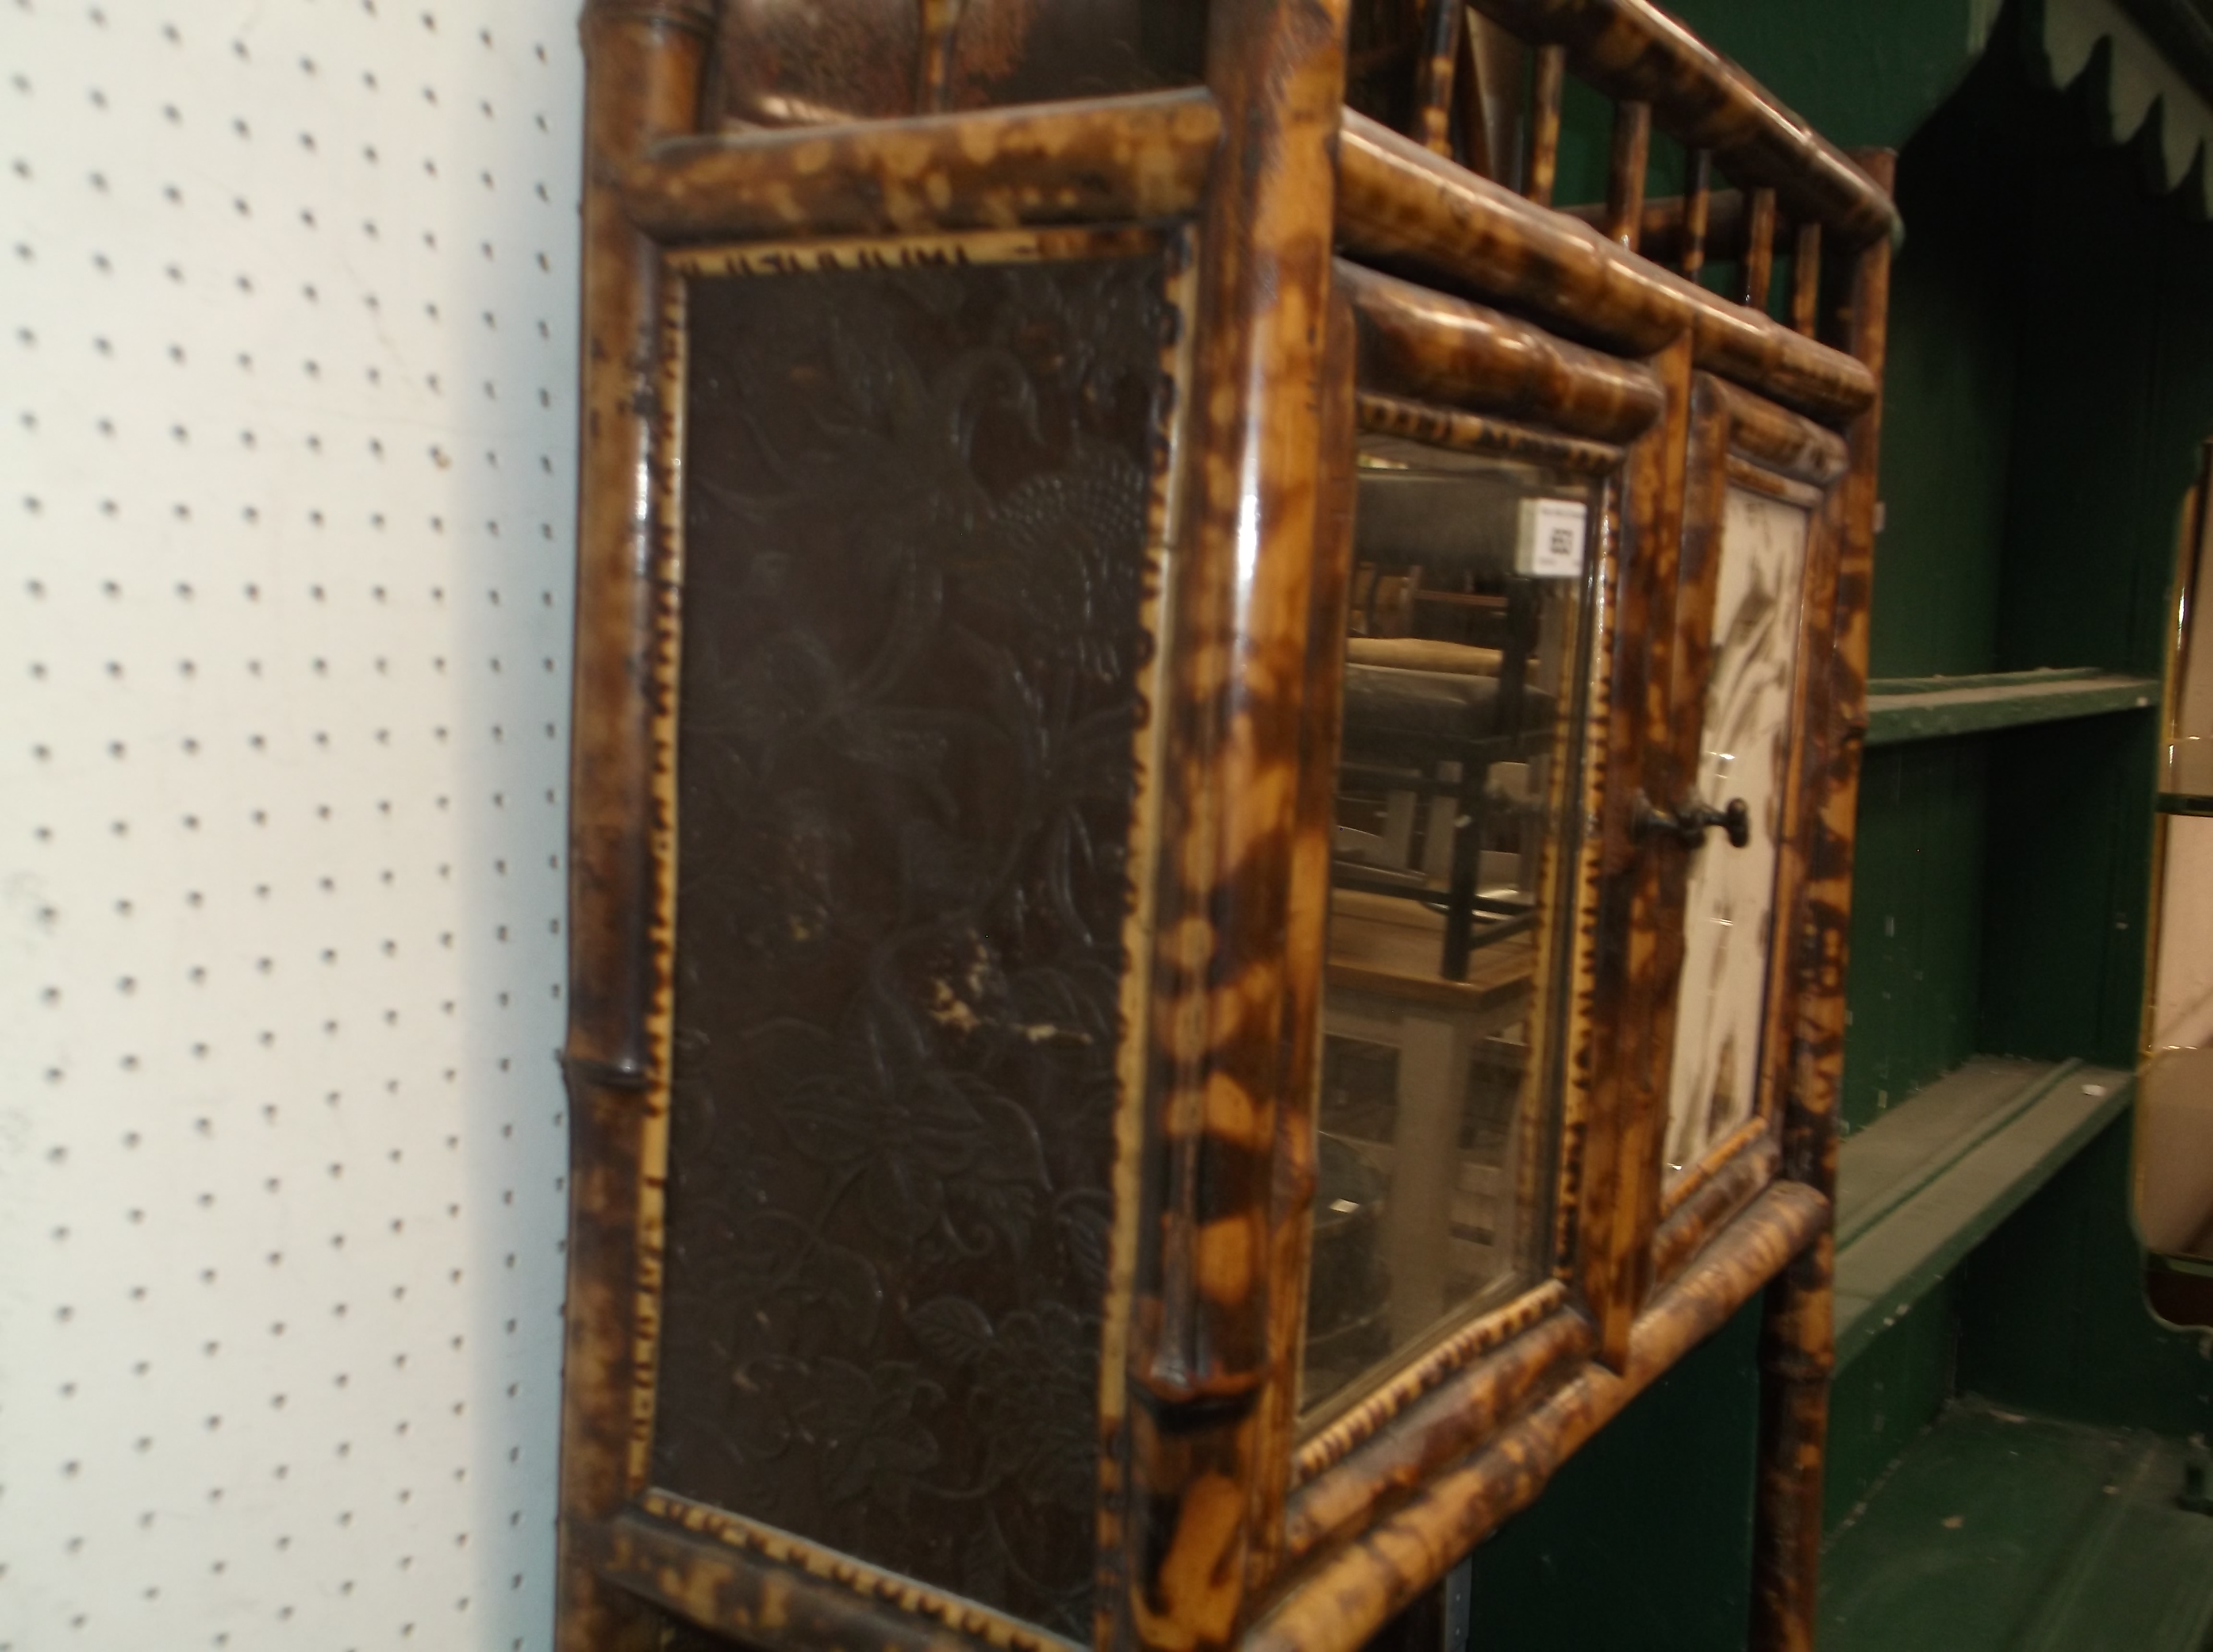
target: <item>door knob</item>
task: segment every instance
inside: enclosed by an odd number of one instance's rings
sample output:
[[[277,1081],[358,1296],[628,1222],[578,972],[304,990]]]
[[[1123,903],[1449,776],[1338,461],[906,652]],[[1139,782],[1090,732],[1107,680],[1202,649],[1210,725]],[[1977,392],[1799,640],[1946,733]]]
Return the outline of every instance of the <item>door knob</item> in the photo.
[[[1750,843],[1751,824],[1748,805],[1742,798],[1731,799],[1720,809],[1698,801],[1671,813],[1655,808],[1640,794],[1634,819],[1634,828],[1639,837],[1655,834],[1672,836],[1689,848],[1699,847],[1709,828],[1720,826],[1732,848],[1744,848]]]

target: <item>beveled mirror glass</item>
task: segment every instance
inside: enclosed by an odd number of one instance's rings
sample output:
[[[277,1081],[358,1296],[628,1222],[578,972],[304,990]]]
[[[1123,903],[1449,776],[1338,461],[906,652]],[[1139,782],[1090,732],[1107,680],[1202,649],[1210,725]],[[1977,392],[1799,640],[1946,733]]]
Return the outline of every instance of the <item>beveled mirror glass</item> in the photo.
[[[1587,698],[1588,612],[1602,486],[1588,477],[1372,434],[1362,439],[1335,818],[1319,1106],[1318,1175],[1302,1404],[1309,1411],[1353,1395],[1369,1378],[1436,1332],[1533,1280],[1542,1267],[1559,1084],[1557,1033]]]

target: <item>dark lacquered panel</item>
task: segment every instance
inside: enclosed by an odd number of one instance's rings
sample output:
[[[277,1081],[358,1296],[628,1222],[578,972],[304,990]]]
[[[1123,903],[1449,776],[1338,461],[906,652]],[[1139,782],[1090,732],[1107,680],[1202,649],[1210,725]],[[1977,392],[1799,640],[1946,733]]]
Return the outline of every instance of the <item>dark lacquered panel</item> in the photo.
[[[693,280],[691,286],[679,757],[676,1018],[663,1355],[654,1457],[655,1483],[1087,1637],[1098,1472],[1099,1341],[1110,1227],[1116,1044],[1144,636],[1148,485],[1167,309],[1157,256],[1087,261]]]
[[[968,0],[932,7],[918,0],[727,0],[711,72],[710,118],[735,122],[786,125],[1112,95],[1196,83],[1203,75],[1206,21],[1204,0],[1088,0],[1081,5],[1047,4],[1042,0]],[[941,33],[925,26],[931,12],[938,14]]]

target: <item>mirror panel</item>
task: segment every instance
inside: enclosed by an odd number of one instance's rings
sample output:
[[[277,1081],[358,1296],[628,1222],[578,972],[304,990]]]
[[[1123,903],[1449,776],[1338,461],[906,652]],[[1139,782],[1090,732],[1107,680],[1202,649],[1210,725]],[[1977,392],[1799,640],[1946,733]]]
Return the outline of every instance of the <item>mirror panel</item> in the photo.
[[[1369,434],[1360,448],[1325,984],[1315,1212],[1302,1407],[1349,1399],[1420,1343],[1535,1280],[1545,1267],[1558,1096],[1558,1027],[1589,671],[1588,625],[1603,485],[1586,476]]]

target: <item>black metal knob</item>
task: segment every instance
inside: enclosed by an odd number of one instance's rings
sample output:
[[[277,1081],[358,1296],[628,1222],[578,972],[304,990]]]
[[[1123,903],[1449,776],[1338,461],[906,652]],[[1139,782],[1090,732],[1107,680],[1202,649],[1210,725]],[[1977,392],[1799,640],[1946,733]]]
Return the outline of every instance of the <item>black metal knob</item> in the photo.
[[[1731,847],[1745,848],[1751,839],[1751,821],[1748,806],[1742,798],[1732,799],[1721,809],[1702,802],[1690,803],[1672,813],[1655,808],[1645,797],[1639,797],[1634,824],[1638,836],[1659,834],[1672,836],[1691,849],[1701,845],[1710,827],[1721,826]]]

